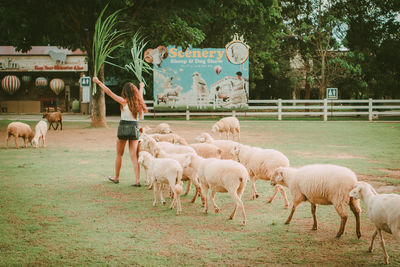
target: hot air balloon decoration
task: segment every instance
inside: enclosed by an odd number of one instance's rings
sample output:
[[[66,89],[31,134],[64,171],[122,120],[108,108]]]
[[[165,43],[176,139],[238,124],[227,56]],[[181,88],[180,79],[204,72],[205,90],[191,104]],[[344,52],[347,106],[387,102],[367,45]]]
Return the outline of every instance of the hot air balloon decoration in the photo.
[[[63,80],[58,78],[57,78],[50,80],[50,87],[53,92],[57,95],[59,95],[61,91],[63,91],[65,85]]]
[[[41,88],[45,88],[47,85],[47,79],[43,77],[38,77],[35,81],[35,83],[36,87]]]
[[[24,75],[21,77],[23,82],[26,84],[28,84],[31,80],[31,76],[27,75]]]
[[[217,74],[218,75],[221,73],[222,69],[222,67],[218,65],[214,67],[214,70]]]
[[[17,76],[11,75],[6,75],[2,80],[2,84],[1,82],[2,87],[5,91],[11,95],[16,91],[18,90],[21,84],[19,79]]]

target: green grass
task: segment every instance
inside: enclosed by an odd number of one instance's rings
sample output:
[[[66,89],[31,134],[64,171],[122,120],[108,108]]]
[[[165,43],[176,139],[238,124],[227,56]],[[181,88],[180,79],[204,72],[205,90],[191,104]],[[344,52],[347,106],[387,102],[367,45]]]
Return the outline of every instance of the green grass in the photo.
[[[250,183],[246,188],[243,198],[248,221],[246,227],[240,226],[241,214],[237,213],[233,221],[227,220],[233,206],[229,194],[217,194],[217,202],[223,213],[215,214],[212,210],[206,215],[198,203],[188,203],[193,194],[193,187],[189,196],[182,197],[183,214],[178,216],[166,206],[152,206],[153,194],[144,187],[136,188],[129,186],[134,182],[132,164],[125,152],[119,186],[108,182],[104,179],[113,172],[115,151],[100,147],[93,151],[88,149],[62,146],[55,144],[43,149],[0,149],[0,266],[50,265],[55,266],[120,266],[188,266],[275,265],[380,266],[383,261],[383,254],[378,239],[373,253],[366,253],[374,228],[364,212],[362,216],[362,239],[357,239],[355,233],[355,220],[350,211],[345,233],[341,239],[334,238],[341,221],[332,206],[318,206],[319,231],[311,231],[312,221],[309,203],[300,204],[290,225],[283,224],[290,211],[283,209],[283,201],[280,196],[271,204],[265,203],[272,192],[272,187],[266,181],[258,181],[256,185],[261,197],[250,202]],[[399,169],[400,155],[400,125],[396,123],[290,121],[242,121],[242,141],[248,144],[277,149],[286,154],[294,166],[318,162],[344,165],[363,175],[386,177],[384,169]],[[171,128],[188,127],[194,132],[209,130],[214,121],[170,121]],[[400,244],[395,242],[389,234],[384,234],[391,264],[400,266]],[[64,129],[91,130],[86,123],[75,123],[65,122]],[[399,180],[394,178],[376,179],[398,186]],[[8,121],[0,121],[0,132],[4,133]],[[118,123],[109,123],[109,127],[115,128]]]

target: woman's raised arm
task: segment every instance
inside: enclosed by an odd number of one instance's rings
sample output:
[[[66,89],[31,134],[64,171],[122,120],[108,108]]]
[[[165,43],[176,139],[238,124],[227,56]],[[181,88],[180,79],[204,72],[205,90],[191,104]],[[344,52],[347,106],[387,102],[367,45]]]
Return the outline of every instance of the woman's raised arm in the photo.
[[[120,96],[119,96],[114,93],[96,77],[93,77],[93,82],[94,82],[108,95],[114,100],[122,105],[122,106],[126,104],[126,100]]]

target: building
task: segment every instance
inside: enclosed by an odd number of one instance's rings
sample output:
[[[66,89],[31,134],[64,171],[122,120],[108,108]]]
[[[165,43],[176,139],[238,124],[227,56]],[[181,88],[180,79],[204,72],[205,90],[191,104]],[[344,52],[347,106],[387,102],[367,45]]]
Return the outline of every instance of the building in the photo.
[[[87,54],[78,49],[74,51],[66,49],[61,49],[54,46],[35,46],[29,51],[25,53],[18,52],[11,46],[0,46],[0,77],[1,81],[0,100],[1,112],[16,113],[40,113],[46,110],[53,110],[60,108],[62,112],[68,112],[72,110],[72,102],[77,99],[81,104],[82,96],[82,90],[79,83],[81,77],[88,72]],[[73,111],[81,111],[78,106],[78,109]]]

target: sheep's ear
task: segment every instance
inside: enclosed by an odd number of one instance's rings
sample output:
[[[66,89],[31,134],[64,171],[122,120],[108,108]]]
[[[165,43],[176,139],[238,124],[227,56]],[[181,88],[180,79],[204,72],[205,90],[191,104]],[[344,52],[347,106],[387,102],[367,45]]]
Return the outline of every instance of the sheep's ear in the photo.
[[[158,147],[156,149],[155,147],[153,151],[153,155],[156,159],[158,157],[160,152],[160,148]]]
[[[139,130],[140,135],[143,134],[144,130],[143,127],[140,127]]]
[[[239,151],[239,149],[238,145],[234,145],[231,151],[231,154],[237,156]]]

